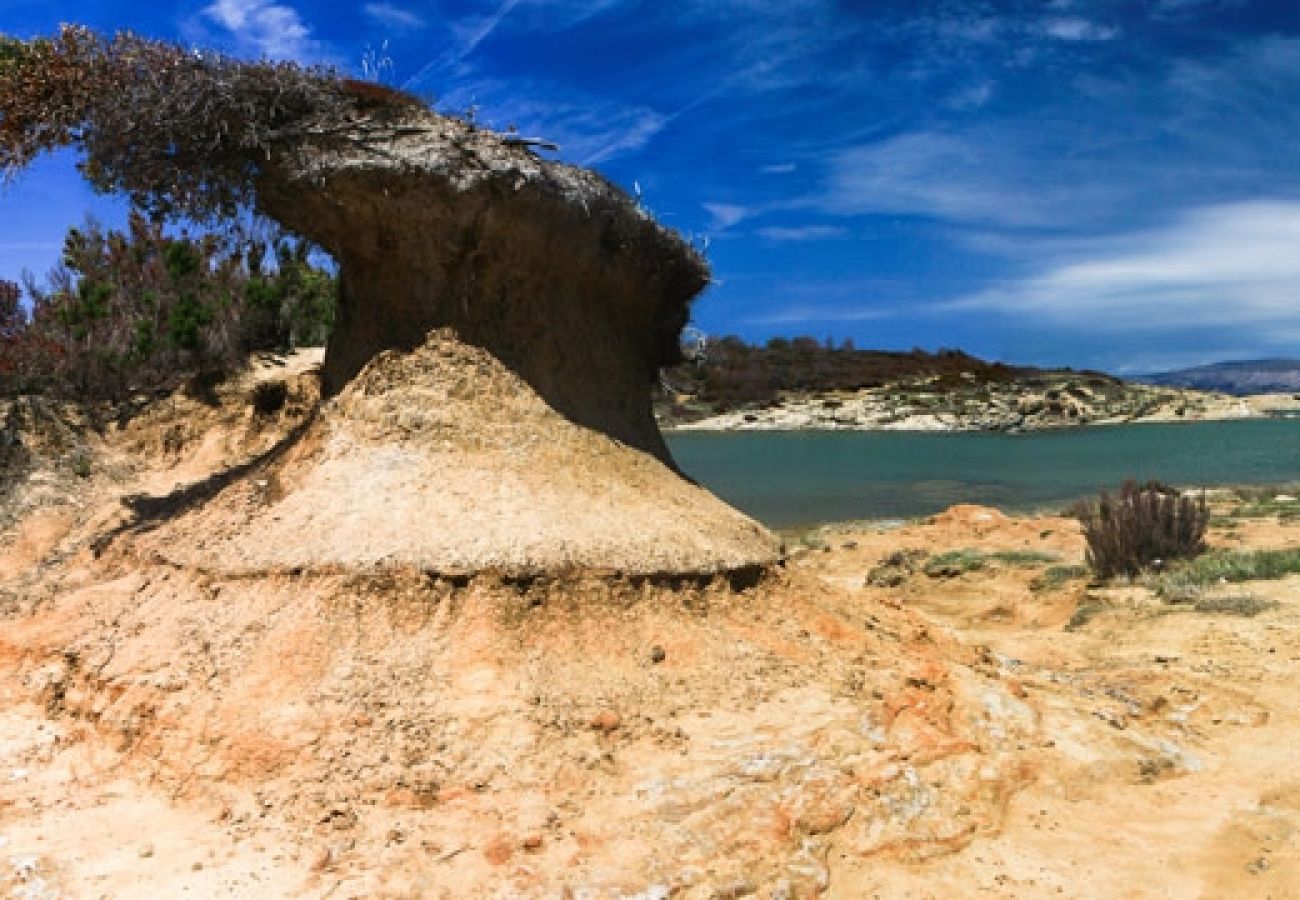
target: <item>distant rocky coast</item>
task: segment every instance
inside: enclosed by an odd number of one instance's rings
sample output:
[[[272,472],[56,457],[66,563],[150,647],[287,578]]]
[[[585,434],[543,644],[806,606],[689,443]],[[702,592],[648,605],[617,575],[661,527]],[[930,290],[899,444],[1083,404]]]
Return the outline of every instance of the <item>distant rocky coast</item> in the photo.
[[[772,402],[718,411],[691,394],[665,393],[656,407],[661,427],[670,430],[858,430],[1022,432],[1101,424],[1221,420],[1300,416],[1300,394],[1268,394],[1242,397],[1108,379],[1104,381],[1071,373],[1051,377],[995,383],[969,378],[967,386],[938,385],[936,381],[919,380],[851,391],[784,391]]]

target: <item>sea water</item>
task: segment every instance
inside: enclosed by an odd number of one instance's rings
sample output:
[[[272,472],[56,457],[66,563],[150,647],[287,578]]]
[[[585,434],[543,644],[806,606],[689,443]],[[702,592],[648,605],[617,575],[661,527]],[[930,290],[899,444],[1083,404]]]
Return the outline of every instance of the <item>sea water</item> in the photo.
[[[1300,420],[1248,420],[1240,421],[1100,426],[1024,434],[815,431],[793,432],[682,432],[668,435],[668,443],[681,469],[727,501],[774,528],[855,519],[895,519],[928,515],[957,503],[978,503],[1012,511],[1053,510],[1121,483],[1125,478],[1154,479],[1183,487],[1286,483],[1300,481]]]

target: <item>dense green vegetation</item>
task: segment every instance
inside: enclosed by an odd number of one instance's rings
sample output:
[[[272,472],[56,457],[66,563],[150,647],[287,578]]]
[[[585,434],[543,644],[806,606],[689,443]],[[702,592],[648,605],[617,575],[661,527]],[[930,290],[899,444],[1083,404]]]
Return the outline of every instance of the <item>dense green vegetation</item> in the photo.
[[[61,260],[43,285],[27,284],[28,307],[17,285],[0,281],[0,393],[46,391],[80,399],[114,399],[129,391],[170,385],[198,371],[228,369],[253,351],[323,343],[333,321],[337,290],[334,275],[312,264],[308,245],[285,237],[251,240],[218,235],[168,235],[159,221],[133,211],[124,231],[106,230],[94,223],[68,231]]]

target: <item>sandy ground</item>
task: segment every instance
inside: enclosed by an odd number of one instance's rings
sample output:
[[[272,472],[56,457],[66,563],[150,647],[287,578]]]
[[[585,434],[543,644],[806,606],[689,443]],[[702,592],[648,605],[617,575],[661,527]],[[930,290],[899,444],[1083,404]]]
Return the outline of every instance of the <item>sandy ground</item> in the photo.
[[[1031,587],[1043,567],[994,564],[950,579],[916,574],[894,588],[863,587],[864,575],[897,549],[1039,550],[1077,562],[1080,539],[1066,519],[1006,519],[995,511],[961,507],[926,524],[832,532],[827,548],[798,552],[781,581],[749,594],[682,592],[700,608],[684,617],[667,594],[600,602],[590,586],[568,588],[577,606],[547,598],[523,635],[488,590],[466,594],[458,618],[427,644],[431,623],[402,621],[403,651],[388,640],[347,656],[346,669],[382,662],[383,670],[335,676],[333,704],[312,693],[327,663],[315,605],[285,614],[259,590],[267,633],[298,632],[275,649],[298,662],[220,661],[232,648],[212,650],[213,666],[235,695],[217,703],[177,673],[193,669],[193,647],[173,631],[151,634],[159,607],[129,612],[139,584],[98,586],[90,604],[137,640],[130,663],[109,663],[103,683],[51,700],[49,652],[16,664],[14,639],[5,640],[0,723],[0,850],[15,896],[363,896],[1300,897],[1300,781],[1293,759],[1300,728],[1300,579],[1232,587],[1278,605],[1251,617],[1170,609],[1141,588]],[[382,755],[364,744],[399,746],[367,730],[374,718],[399,729],[401,719],[434,727],[455,754],[457,723],[477,751],[440,759],[436,789],[401,781],[400,768],[357,788]],[[435,721],[398,690],[376,704],[380,684],[412,678],[418,657],[441,657],[436,692],[445,706]],[[1300,527],[1259,520],[1238,529],[1237,546],[1294,546]],[[92,646],[38,615],[22,621],[27,647]],[[201,597],[187,599],[168,629],[213,617]],[[139,721],[148,681],[154,716],[173,719],[167,726]],[[370,609],[351,619],[369,631],[389,616]],[[322,758],[352,753],[362,766],[319,765]],[[1070,625],[1082,602],[1098,607],[1083,625]],[[268,747],[244,730],[261,725]],[[205,728],[218,757],[202,752]],[[322,704],[306,712],[300,694]]]
[[[1300,776],[1294,762],[1300,715],[1295,699],[1300,673],[1300,578],[1225,587],[1217,592],[1278,604],[1255,616],[1203,614],[1159,602],[1144,588],[1087,589],[1077,581],[1057,591],[1035,591],[1029,586],[1042,567],[993,566],[938,583],[921,575],[895,590],[902,602],[990,649],[1020,677],[1026,698],[1041,718],[1033,779],[1013,799],[1001,832],[920,866],[846,859],[842,877],[864,896],[1264,897],[1300,897]],[[830,552],[812,554],[804,564],[850,585],[873,560],[901,547],[1047,551],[1078,563],[1079,541],[1074,524],[1061,519],[1006,519],[994,510],[965,510],[938,517],[935,523],[891,531],[843,533]],[[1233,547],[1293,547],[1300,544],[1300,526],[1256,519],[1214,542]],[[1081,628],[1069,624],[1080,604],[1092,602],[1098,610]]]
[[[1163,602],[1143,586],[1089,587],[1083,578],[1048,580],[1048,567],[1079,564],[1083,550],[1076,523],[967,506],[897,528],[857,525],[815,532],[762,579],[639,577],[572,571],[547,577],[451,576],[411,565],[312,565],[228,572],[164,556],[165,525],[135,532],[121,500],[145,488],[191,482],[260,452],[307,415],[291,405],[274,422],[177,403],[106,435],[88,478],[41,474],[41,491],[0,539],[0,892],[17,897],[836,897],[1300,897],[1300,705],[1300,578],[1214,588],[1204,610]],[[1258,518],[1212,534],[1215,543],[1240,547],[1296,547],[1300,523]],[[962,574],[926,575],[921,558],[954,549],[1023,553]],[[880,569],[898,551],[917,551],[912,564]]]

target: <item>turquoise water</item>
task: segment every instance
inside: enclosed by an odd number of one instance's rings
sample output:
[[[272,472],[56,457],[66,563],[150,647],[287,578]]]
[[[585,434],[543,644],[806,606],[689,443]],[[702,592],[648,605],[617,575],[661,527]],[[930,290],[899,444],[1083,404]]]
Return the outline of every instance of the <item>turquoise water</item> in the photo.
[[[955,503],[979,503],[1013,511],[1057,508],[1128,478],[1155,479],[1182,486],[1282,483],[1300,481],[1300,420],[1254,420],[1160,425],[1105,426],[1018,435],[972,433],[786,432],[678,433],[667,436],[673,454],[684,471],[729,502],[774,528],[852,519],[907,518],[931,514]]]

